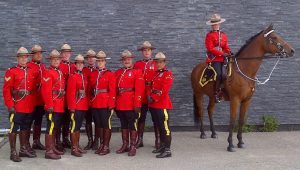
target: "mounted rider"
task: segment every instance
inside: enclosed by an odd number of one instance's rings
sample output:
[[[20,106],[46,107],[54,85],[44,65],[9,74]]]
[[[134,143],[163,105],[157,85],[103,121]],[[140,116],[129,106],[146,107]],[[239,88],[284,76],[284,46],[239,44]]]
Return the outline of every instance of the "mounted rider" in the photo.
[[[214,87],[215,91],[214,96],[215,96],[215,100],[218,104],[219,103],[221,98],[221,94],[220,96],[221,90],[220,85],[222,81],[222,68],[224,61],[224,59],[230,55],[231,53],[228,42],[228,38],[226,34],[224,32],[220,31],[220,24],[226,21],[223,17],[222,19],[219,14],[213,14],[210,19],[206,23],[206,24],[211,26],[212,30],[206,34],[205,45],[207,50],[207,54],[206,63],[211,65],[215,70],[217,74],[216,78],[216,82]]]

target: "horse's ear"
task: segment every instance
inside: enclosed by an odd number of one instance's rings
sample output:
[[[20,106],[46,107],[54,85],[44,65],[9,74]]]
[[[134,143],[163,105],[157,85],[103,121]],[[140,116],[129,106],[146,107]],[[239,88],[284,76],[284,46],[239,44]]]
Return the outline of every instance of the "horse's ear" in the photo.
[[[273,30],[273,23],[271,23],[265,30],[264,32],[268,32],[272,30]]]

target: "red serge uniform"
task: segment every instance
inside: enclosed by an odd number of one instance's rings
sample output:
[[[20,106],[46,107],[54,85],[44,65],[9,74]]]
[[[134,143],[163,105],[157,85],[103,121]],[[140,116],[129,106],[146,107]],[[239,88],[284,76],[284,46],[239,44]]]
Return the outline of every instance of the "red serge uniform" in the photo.
[[[62,61],[59,66],[59,68],[62,72],[66,81],[67,81],[69,76],[74,73],[76,69],[76,65],[73,63],[65,61]]]
[[[80,71],[76,71],[75,73],[70,75],[68,81],[67,91],[68,109],[71,110],[81,110],[85,111],[88,110],[88,95],[87,97],[88,92],[87,83],[88,85],[87,77]]]
[[[173,80],[173,76],[172,73],[165,68],[164,69],[156,71],[156,74],[153,79],[152,82],[150,97],[152,98],[153,102],[149,104],[149,107],[153,108],[170,109],[172,108],[172,104],[168,93],[172,85]]]
[[[11,108],[14,107],[17,113],[25,113],[30,114],[34,111],[35,103],[34,96],[34,92],[36,89],[36,79],[37,75],[35,74],[34,70],[29,67],[23,67],[19,65],[15,67],[10,68],[6,71],[5,78],[3,88],[3,95],[5,104],[7,108]]]
[[[41,81],[44,73],[46,69],[44,64],[39,62],[33,61],[31,61],[27,63],[27,66],[31,68],[36,72],[35,74],[37,75],[36,88],[35,94],[36,106],[44,106],[44,103],[42,98],[41,89],[41,83],[42,83]]]
[[[82,71],[85,76],[86,76],[88,80],[88,82],[91,74],[94,70],[95,69],[97,68],[93,66],[85,66]]]
[[[106,69],[98,70],[100,69],[94,69],[90,76],[89,85],[89,93],[91,94],[90,99],[92,109],[93,108],[115,108],[116,87],[116,80],[114,74],[110,71]]]
[[[144,93],[142,97],[142,103],[143,105],[147,105],[148,104],[147,99],[147,95],[151,94],[150,93],[151,88],[151,83],[153,78],[156,73],[157,67],[156,68],[156,64],[152,59],[150,60],[142,60],[138,61],[134,64],[134,68],[142,70],[143,75],[145,82],[145,89]]]
[[[228,44],[228,40],[227,36],[224,32],[218,31],[210,31],[206,36],[205,43],[207,50],[207,56],[206,63],[215,62],[223,62],[225,57],[221,56],[225,53],[229,54],[231,50],[230,49]]]
[[[65,101],[65,96],[64,98],[65,90],[65,79],[61,70],[57,68],[50,66],[50,68],[46,71],[42,81],[42,96],[45,102],[45,110],[48,110],[49,108],[53,108],[54,112],[63,114],[64,113]]]
[[[126,69],[127,68],[121,68],[116,71],[115,74],[117,86],[116,108],[116,110],[134,110],[135,107],[141,107],[141,99],[144,92],[144,79],[143,79],[141,70],[134,69],[130,68]]]

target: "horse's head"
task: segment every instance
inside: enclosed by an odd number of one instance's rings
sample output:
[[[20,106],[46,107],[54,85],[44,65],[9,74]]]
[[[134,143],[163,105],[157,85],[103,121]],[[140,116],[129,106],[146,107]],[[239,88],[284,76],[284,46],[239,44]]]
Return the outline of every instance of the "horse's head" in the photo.
[[[263,38],[265,39],[265,43],[264,45],[266,52],[273,54],[277,54],[282,56],[285,57],[290,57],[294,55],[295,50],[275,32],[273,28],[273,24],[270,24],[262,33]]]

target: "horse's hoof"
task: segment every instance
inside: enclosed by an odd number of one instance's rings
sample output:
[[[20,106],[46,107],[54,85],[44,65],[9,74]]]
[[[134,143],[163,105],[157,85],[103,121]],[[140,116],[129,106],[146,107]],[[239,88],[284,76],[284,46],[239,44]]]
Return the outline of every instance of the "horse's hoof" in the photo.
[[[212,138],[216,139],[217,137],[218,139],[218,135],[216,134],[212,134],[211,137]]]
[[[205,133],[201,133],[200,138],[202,139],[206,139],[206,134]]]
[[[244,143],[239,143],[237,144],[238,148],[245,148],[245,147]]]
[[[235,152],[235,151],[234,147],[232,147],[228,146],[227,149],[228,152]]]

